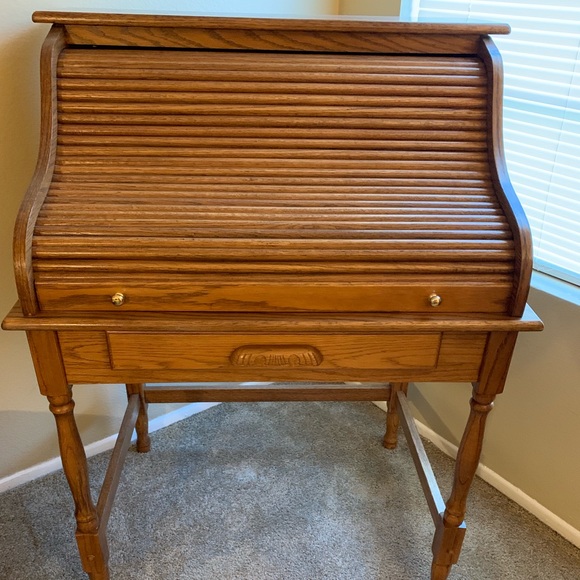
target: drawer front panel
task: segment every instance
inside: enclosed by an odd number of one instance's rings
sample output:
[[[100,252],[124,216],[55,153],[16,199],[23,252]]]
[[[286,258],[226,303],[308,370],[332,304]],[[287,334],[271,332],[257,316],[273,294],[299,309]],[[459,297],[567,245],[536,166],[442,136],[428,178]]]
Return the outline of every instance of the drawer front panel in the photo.
[[[471,312],[502,313],[507,311],[511,289],[510,283],[463,283],[459,282],[407,283],[402,282],[397,284],[352,282],[304,283],[182,283],[133,283],[127,282],[86,284],[88,283],[37,282],[36,288],[40,305],[43,311],[146,311],[265,312],[400,312],[463,313]],[[431,301],[434,295],[442,299],[435,308]],[[119,295],[123,298],[115,304],[113,297]]]
[[[337,335],[211,335],[107,332],[111,366],[114,370],[148,370],[247,369],[279,369],[282,377],[286,369],[308,368],[323,369],[430,369],[437,365],[441,340],[441,334],[351,335]]]
[[[68,381],[72,383],[113,383],[166,382],[281,381],[402,381],[477,381],[487,338],[487,333],[443,332],[436,365],[432,368],[413,368],[403,366],[395,368],[351,368],[330,364],[326,340],[338,351],[343,344],[362,344],[374,346],[380,342],[384,346],[387,342],[398,344],[401,336],[413,336],[399,333],[390,335],[356,335],[347,333],[323,336],[324,344],[310,334],[301,336],[300,342],[296,335],[276,335],[276,341],[270,341],[270,346],[312,346],[327,358],[321,364],[277,366],[255,366],[231,363],[236,349],[254,345],[264,346],[266,334],[238,333],[218,352],[215,345],[223,344],[224,336],[215,334],[166,334],[142,332],[116,333],[99,330],[60,330],[58,336]],[[170,341],[178,335],[184,362],[173,366],[191,365],[191,346],[195,343],[200,360],[198,368],[177,369],[162,367],[172,355],[150,354],[160,348],[161,342],[154,346],[152,340],[164,336]],[[380,353],[372,364],[377,365],[385,362]],[[439,335],[423,333],[417,336],[437,337]],[[128,368],[113,368],[112,364],[124,365]],[[405,365],[417,364],[406,359]],[[421,346],[422,339],[413,339]],[[438,338],[426,338],[428,343]],[[155,365],[156,369],[142,368]],[[164,348],[174,348],[166,343]],[[145,355],[152,355],[146,361]],[[214,360],[213,366],[208,362]]]

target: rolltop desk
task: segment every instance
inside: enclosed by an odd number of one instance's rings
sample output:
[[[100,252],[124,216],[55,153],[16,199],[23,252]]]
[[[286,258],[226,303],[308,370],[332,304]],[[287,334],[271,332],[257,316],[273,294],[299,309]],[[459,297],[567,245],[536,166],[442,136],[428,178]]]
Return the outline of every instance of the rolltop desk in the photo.
[[[106,525],[133,430],[137,431],[137,450],[148,451],[147,404],[156,402],[233,401],[387,400],[385,447],[394,448],[400,420],[405,431],[434,522],[432,579],[446,579],[461,550],[467,495],[480,455],[486,417],[503,386],[518,333],[543,327],[526,303],[531,269],[530,229],[506,173],[502,144],[502,71],[500,57],[488,35],[509,33],[507,25],[415,23],[371,20],[223,18],[38,12],[33,20],[53,24],[41,51],[41,141],[38,164],[16,221],[14,255],[19,302],[3,322],[4,329],[26,331],[41,391],[55,416],[63,464],[75,504],[76,536],[83,567],[91,579],[109,579]],[[444,503],[408,409],[406,392],[409,381],[465,381],[473,384],[470,412],[458,455],[452,491]],[[126,383],[128,407],[98,501],[91,498],[86,459],[73,414],[72,385],[76,383]]]

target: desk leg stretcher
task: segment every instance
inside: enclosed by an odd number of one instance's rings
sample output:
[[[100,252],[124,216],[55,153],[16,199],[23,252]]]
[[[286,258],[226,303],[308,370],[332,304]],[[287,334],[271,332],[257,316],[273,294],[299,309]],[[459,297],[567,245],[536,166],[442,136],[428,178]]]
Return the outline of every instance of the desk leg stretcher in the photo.
[[[109,580],[106,528],[133,432],[137,431],[137,450],[144,453],[150,449],[147,413],[147,388],[142,384],[127,384],[128,404],[98,499],[97,506],[93,504],[89,484],[87,461],[74,417],[74,402],[71,395],[54,397],[49,396],[50,408],[55,417],[64,471],[74,500],[77,525],[76,537],[83,567],[92,580]],[[451,568],[458,560],[466,528],[464,521],[467,496],[479,462],[487,414],[492,408],[495,395],[480,393],[481,384],[474,384],[470,413],[457,457],[452,491],[446,504],[443,499],[410,410],[406,395],[408,383],[392,383],[381,391],[388,395],[387,433],[384,439],[388,448],[396,447],[399,422],[403,428],[435,526],[431,580],[443,580],[448,577]],[[159,388],[152,388],[155,400],[159,403]],[[243,391],[237,390],[236,400],[243,399]],[[317,391],[322,399],[323,387]],[[251,390],[248,398],[255,399]],[[196,389],[190,386],[190,393]]]

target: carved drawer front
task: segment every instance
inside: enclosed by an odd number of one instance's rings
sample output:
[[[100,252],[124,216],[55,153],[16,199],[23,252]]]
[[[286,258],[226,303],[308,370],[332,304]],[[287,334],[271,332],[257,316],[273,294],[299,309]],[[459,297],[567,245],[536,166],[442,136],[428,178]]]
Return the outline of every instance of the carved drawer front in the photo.
[[[301,368],[325,370],[336,369],[430,369],[437,365],[441,340],[441,334],[351,335],[215,335],[109,332],[107,336],[111,367],[117,370],[260,369],[284,370]]]
[[[50,281],[38,281],[36,287],[41,308],[45,311],[100,311],[125,312],[129,311],[174,312],[368,312],[426,312],[435,314],[441,312],[478,312],[501,313],[506,311],[512,285],[505,281],[493,283],[440,280],[435,278],[428,283],[402,280],[394,282],[354,280],[340,281],[333,280],[267,281],[202,281],[161,283],[153,281],[134,282],[120,281],[108,284],[100,280],[77,283]]]

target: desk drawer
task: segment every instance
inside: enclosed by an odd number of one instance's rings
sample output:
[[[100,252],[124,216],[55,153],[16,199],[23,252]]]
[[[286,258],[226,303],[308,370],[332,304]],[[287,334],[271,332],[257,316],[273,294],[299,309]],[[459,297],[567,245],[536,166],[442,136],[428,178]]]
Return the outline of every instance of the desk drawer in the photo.
[[[157,282],[153,275],[149,280],[107,282],[98,279],[81,282],[54,281],[37,280],[36,287],[41,310],[46,311],[183,312],[393,312],[462,313],[472,312],[502,313],[507,311],[512,284],[506,280],[494,282],[450,280],[410,281],[405,280],[385,281],[338,280],[248,281],[175,281]],[[436,296],[442,298],[436,307],[432,306],[431,299]],[[115,306],[113,296],[120,297]]]
[[[294,370],[380,369],[384,370],[431,369],[437,365],[441,341],[440,333],[418,334],[371,335],[263,335],[216,335],[110,332],[107,337],[111,367],[115,370],[188,370],[207,369],[240,371],[249,370],[280,370],[281,376],[289,369]]]

